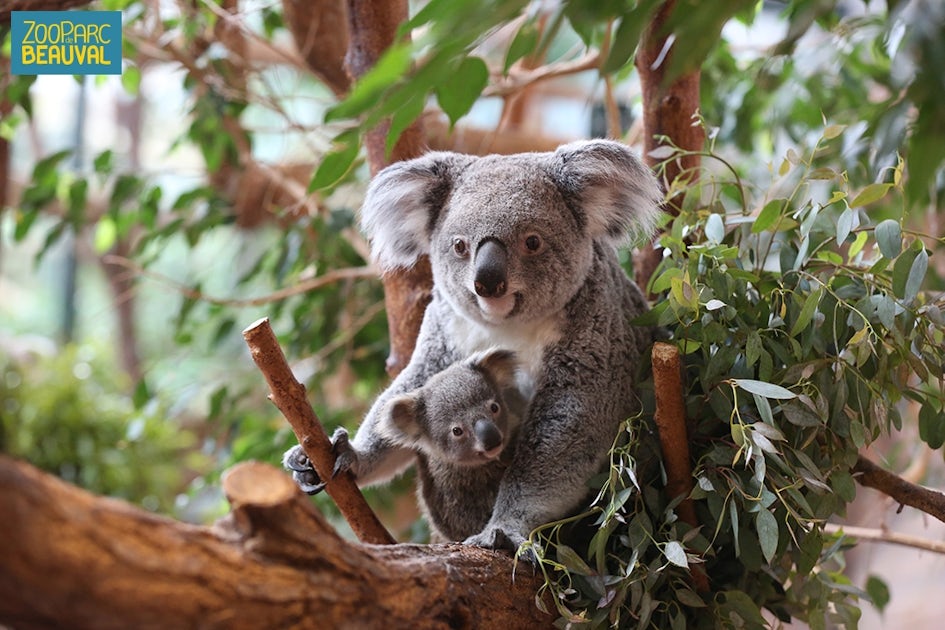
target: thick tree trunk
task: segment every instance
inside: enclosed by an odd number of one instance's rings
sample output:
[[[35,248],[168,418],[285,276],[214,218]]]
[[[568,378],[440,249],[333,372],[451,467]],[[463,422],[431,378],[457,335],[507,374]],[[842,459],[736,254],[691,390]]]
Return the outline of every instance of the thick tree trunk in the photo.
[[[703,126],[694,123],[694,115],[700,110],[700,72],[697,70],[668,81],[667,71],[673,50],[665,51],[668,34],[665,26],[676,5],[675,0],[667,0],[659,8],[643,35],[635,61],[640,78],[643,101],[644,158],[651,167],[656,166],[661,160],[653,158],[651,153],[664,144],[660,137],[669,138],[675,146],[684,151],[700,152],[704,148],[705,136]],[[634,259],[635,279],[644,289],[661,259],[661,252],[653,248],[643,248]],[[667,164],[664,176],[665,184],[670,185],[680,174],[690,173],[692,178],[696,178],[701,158],[697,155],[689,155]],[[669,199],[665,207],[666,211],[675,216],[679,210],[675,199]]]
[[[412,355],[423,314],[431,299],[432,275],[428,260],[424,257],[412,269],[395,271],[385,274],[384,283],[391,346],[387,364],[387,372],[393,377],[404,368]],[[384,2],[373,0],[348,0],[349,42],[346,64],[352,77],[357,79],[372,67],[394,41],[398,26],[408,18],[407,0],[388,0]],[[371,172],[375,174],[391,162],[417,157],[423,152],[420,123],[416,122],[401,134],[388,161],[386,151],[387,123],[369,131],[365,138],[365,147]]]
[[[37,628],[110,629],[225,628],[229,630],[271,628],[550,628],[552,618],[536,609],[534,597],[540,582],[525,565],[512,580],[513,560],[485,550],[457,545],[365,545],[343,541],[285,474],[260,463],[240,464],[225,475],[222,484],[234,511],[211,528],[192,526],[150,514],[120,501],[93,496],[22,463],[0,456],[0,514],[5,515],[0,547],[0,624],[21,630]]]

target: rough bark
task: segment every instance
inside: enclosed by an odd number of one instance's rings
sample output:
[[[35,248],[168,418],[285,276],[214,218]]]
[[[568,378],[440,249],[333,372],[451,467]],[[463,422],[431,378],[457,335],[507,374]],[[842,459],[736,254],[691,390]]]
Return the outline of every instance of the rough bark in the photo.
[[[343,541],[285,474],[261,463],[243,463],[226,473],[222,484],[234,511],[212,528],[184,524],[140,510],[126,503],[89,494],[25,464],[0,456],[0,511],[4,516],[4,534],[0,538],[0,624],[21,630],[44,628],[107,629],[224,628],[231,630],[270,628],[414,628],[551,627],[551,618],[535,608],[534,595],[541,582],[521,566],[512,580],[512,559],[486,550],[458,545],[365,545]]]
[[[660,162],[651,156],[651,152],[663,145],[662,137],[668,137],[675,146],[684,151],[702,151],[705,140],[704,130],[701,125],[693,125],[693,115],[700,110],[700,71],[694,71],[672,79],[666,75],[673,50],[665,51],[668,35],[665,26],[676,5],[675,0],[668,0],[660,6],[643,35],[635,61],[640,78],[643,102],[644,158],[651,167]],[[635,277],[640,287],[646,287],[661,258],[661,252],[653,248],[643,248],[634,259]],[[699,155],[689,155],[665,165],[664,182],[667,186],[683,173],[692,178],[696,177],[700,159]],[[669,199],[664,210],[675,216],[680,211],[674,199]]]
[[[933,516],[941,521],[945,522],[945,494],[911,483],[892,473],[881,468],[863,456],[859,456],[853,470],[854,477],[861,485],[875,489],[891,497],[902,505],[913,507]]]
[[[305,387],[294,378],[267,318],[260,319],[244,330],[243,335],[255,363],[265,377],[271,392],[269,397],[288,420],[300,444],[322,480],[326,481],[325,491],[331,496],[359,539],[364,542],[379,544],[391,544],[395,541],[383,526],[366,502],[350,472],[333,475],[335,458],[330,441],[315,413],[307,399]]]
[[[405,367],[412,355],[423,314],[431,299],[432,275],[428,261],[424,257],[412,269],[389,272],[383,277],[390,337],[390,352],[387,362],[387,372],[393,377]],[[385,3],[372,0],[348,0],[349,46],[346,58],[346,66],[354,80],[366,73],[394,41],[398,26],[408,18],[407,0],[391,0]],[[418,122],[406,129],[394,147],[389,161],[386,152],[386,139],[389,123],[384,123],[367,133],[364,142],[369,165],[373,175],[392,162],[418,157],[422,152],[422,131]]]
[[[344,57],[348,48],[349,38],[347,27],[347,7],[344,0],[321,0],[317,2],[306,0],[283,0],[284,22],[291,33],[297,48],[311,71],[317,76],[339,97],[343,97],[350,88],[351,81],[344,67]]]

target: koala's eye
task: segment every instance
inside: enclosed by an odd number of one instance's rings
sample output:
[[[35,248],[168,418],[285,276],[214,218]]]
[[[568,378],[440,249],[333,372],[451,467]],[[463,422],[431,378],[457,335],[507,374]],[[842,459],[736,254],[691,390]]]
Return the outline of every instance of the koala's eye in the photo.
[[[500,411],[500,406],[496,401],[492,401],[490,405],[490,410],[493,415],[498,414]]]
[[[458,437],[462,436],[464,432],[462,428],[463,427],[455,426],[453,427],[452,428],[452,434],[457,437]]]
[[[525,237],[524,243],[526,250],[531,253],[534,253],[540,250],[542,243],[541,239],[537,234],[532,234]]]
[[[459,237],[454,237],[452,242],[452,246],[454,254],[462,258],[466,257],[468,253],[468,247],[467,242],[463,239]]]

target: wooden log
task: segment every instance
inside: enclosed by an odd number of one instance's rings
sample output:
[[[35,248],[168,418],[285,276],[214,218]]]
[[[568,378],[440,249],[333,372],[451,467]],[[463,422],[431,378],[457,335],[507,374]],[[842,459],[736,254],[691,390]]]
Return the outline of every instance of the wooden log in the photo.
[[[270,628],[537,628],[550,627],[552,618],[535,607],[535,594],[542,581],[521,565],[513,581],[513,562],[509,556],[462,545],[367,545],[343,541],[283,472],[260,463],[241,463],[226,474],[222,484],[234,511],[211,528],[185,524],[141,510],[121,501],[95,496],[21,462],[0,455],[0,514],[4,515],[0,554],[0,624],[21,630],[40,628],[109,629],[225,628],[231,630]]]

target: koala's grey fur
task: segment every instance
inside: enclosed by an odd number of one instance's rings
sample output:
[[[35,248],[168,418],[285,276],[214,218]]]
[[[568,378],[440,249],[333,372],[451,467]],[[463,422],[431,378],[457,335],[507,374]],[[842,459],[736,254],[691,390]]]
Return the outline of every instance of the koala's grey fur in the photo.
[[[362,210],[362,226],[372,242],[373,256],[383,269],[411,266],[422,253],[430,256],[434,279],[433,293],[409,364],[372,406],[350,444],[342,434],[334,441],[342,467],[349,467],[362,486],[389,479],[414,461],[413,450],[390,440],[378,427],[382,410],[393,397],[416,389],[453,363],[494,345],[514,350],[524,363],[522,386],[532,400],[521,426],[510,465],[500,482],[492,515],[484,528],[465,542],[488,547],[518,547],[535,527],[575,511],[588,491],[587,482],[602,468],[621,422],[639,409],[633,381],[642,354],[652,341],[653,332],[628,323],[648,308],[645,298],[620,268],[615,247],[631,233],[650,235],[662,196],[656,179],[623,144],[604,140],[570,143],[553,152],[481,157],[439,152],[389,166],[370,185]],[[298,446],[284,457],[302,486],[313,479]]]
[[[517,363],[514,353],[498,349],[475,354],[466,360],[457,362],[432,377],[419,389],[391,398],[379,414],[378,433],[395,445],[410,448],[417,453],[418,495],[435,541],[461,541],[481,531],[491,517],[500,482],[509,464],[519,424],[527,402],[518,390],[516,381]]]

